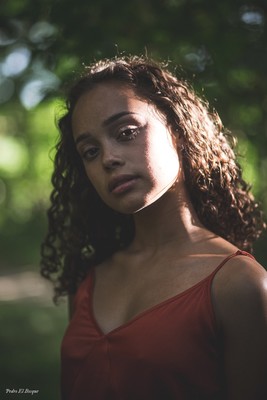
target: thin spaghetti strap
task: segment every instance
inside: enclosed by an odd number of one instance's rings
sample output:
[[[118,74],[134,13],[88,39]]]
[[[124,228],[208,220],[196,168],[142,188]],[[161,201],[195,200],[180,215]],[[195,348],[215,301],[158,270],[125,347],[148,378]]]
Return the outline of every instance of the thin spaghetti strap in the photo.
[[[247,256],[253,259],[254,260],[255,260],[254,256],[251,254],[245,251],[239,250],[232,256],[236,256],[241,255]]]
[[[216,274],[218,270],[222,267],[231,259],[237,256],[246,256],[255,260],[254,256],[249,253],[245,251],[239,250],[236,251],[236,252],[230,255],[223,260],[213,272],[211,275],[211,278]]]

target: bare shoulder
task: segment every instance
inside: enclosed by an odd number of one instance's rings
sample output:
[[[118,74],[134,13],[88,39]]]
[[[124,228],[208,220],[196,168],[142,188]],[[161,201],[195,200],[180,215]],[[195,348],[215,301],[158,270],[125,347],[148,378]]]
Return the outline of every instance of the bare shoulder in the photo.
[[[261,399],[267,398],[267,383],[265,374],[267,369],[267,271],[255,260],[246,256],[236,256],[227,262],[219,271],[214,280],[213,291],[213,297],[215,313],[222,332],[224,347],[225,370],[228,394],[228,399],[240,399],[245,400],[254,398]]]
[[[256,260],[248,256],[240,255],[230,259],[217,274],[214,280],[214,289],[216,297],[222,300],[224,304],[232,301],[236,301],[239,297],[243,301],[251,300],[262,294],[266,296],[267,288],[267,272],[263,266],[259,264]]]
[[[247,319],[251,316],[252,319],[253,312],[265,309],[265,317],[267,312],[267,272],[263,266],[259,264],[256,260],[248,256],[241,255],[232,258],[221,268],[215,277],[213,285],[213,294],[215,306],[216,317],[223,326],[233,318],[236,312],[240,317],[244,311]]]

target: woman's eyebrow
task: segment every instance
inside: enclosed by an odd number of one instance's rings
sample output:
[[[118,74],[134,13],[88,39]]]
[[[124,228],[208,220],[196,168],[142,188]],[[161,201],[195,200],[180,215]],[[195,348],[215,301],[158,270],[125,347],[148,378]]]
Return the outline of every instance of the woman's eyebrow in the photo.
[[[88,139],[92,139],[93,138],[91,134],[89,132],[85,132],[85,133],[80,134],[75,141],[76,146],[76,148],[78,144],[83,141]]]
[[[113,115],[112,115],[103,121],[102,125],[105,126],[109,125],[117,120],[122,117],[126,115],[136,114],[133,112],[128,111],[124,111],[122,112],[117,113]]]
[[[122,112],[117,113],[113,115],[112,115],[103,121],[102,126],[107,126],[113,123],[122,117],[128,115],[136,114],[136,113],[128,111],[124,111]],[[93,139],[93,137],[89,132],[85,132],[85,133],[80,134],[75,141],[76,146],[81,142],[85,140],[92,139]]]

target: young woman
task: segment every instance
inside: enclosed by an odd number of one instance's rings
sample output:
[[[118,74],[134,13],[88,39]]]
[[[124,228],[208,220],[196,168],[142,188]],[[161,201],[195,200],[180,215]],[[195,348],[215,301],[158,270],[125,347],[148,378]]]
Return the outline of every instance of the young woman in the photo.
[[[217,399],[238,400],[267,399],[267,273],[251,255],[252,245],[264,227],[261,212],[244,181],[231,144],[227,139],[218,115],[209,111],[207,104],[196,96],[186,83],[178,79],[163,66],[142,57],[127,57],[101,61],[86,69],[84,75],[70,90],[65,114],[59,120],[60,138],[55,159],[48,234],[42,248],[42,274],[56,282],[56,297],[68,293],[72,306],[71,319],[62,343],[62,399],[75,400],[168,400]]]

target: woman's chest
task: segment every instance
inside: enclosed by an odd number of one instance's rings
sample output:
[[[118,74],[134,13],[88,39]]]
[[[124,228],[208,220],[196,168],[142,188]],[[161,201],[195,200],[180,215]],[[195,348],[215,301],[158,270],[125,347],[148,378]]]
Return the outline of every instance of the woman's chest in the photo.
[[[181,297],[185,295],[190,296],[190,290],[207,278],[214,269],[214,267],[204,266],[198,265],[193,262],[188,262],[181,266],[174,263],[170,263],[164,268],[148,265],[139,270],[135,273],[124,271],[123,272],[114,269],[113,273],[103,274],[96,272],[92,278],[91,306],[94,317],[103,333],[107,333],[127,323],[139,315],[176,298]]]

